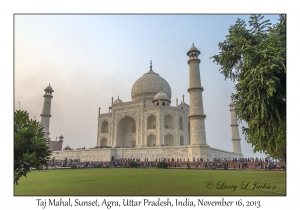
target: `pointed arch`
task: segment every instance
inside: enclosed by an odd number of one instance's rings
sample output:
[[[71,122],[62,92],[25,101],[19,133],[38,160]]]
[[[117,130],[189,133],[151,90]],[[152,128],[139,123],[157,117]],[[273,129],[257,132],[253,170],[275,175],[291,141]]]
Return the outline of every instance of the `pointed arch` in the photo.
[[[108,146],[107,143],[107,138],[103,137],[100,141],[100,146]]]
[[[156,146],[156,136],[154,134],[150,134],[149,136],[148,134],[147,141],[147,146],[150,147]]]
[[[164,116],[164,128],[167,129],[174,129],[174,123],[173,116],[169,114],[168,114]]]
[[[147,129],[156,129],[156,117],[154,115],[150,115],[147,119]]]
[[[174,146],[174,136],[171,134],[167,134],[166,136],[165,134],[164,141],[164,145],[167,146]]]
[[[102,122],[101,127],[101,133],[108,133],[108,123],[106,120]]]
[[[136,140],[132,140],[130,146],[131,148],[135,148],[136,146]]]
[[[180,115],[179,122],[179,129],[182,130],[183,130],[183,119]]]
[[[117,129],[117,133],[116,146],[121,147],[132,147],[132,142],[135,142],[136,140],[136,124],[135,120],[131,117],[127,116],[125,116],[118,122]],[[134,145],[135,147],[135,144]]]
[[[181,134],[180,139],[180,146],[183,146],[184,144],[184,138]]]

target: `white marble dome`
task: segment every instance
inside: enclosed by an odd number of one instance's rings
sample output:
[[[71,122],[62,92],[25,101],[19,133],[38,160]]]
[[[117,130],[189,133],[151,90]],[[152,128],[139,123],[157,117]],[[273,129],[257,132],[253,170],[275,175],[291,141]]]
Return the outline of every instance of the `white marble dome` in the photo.
[[[157,93],[154,98],[154,101],[159,100],[166,100],[170,101],[170,100],[167,94],[162,91],[161,91]]]
[[[71,149],[69,145],[65,146],[64,150],[71,150]]]
[[[171,90],[170,86],[167,81],[152,70],[149,71],[149,72],[145,74],[136,81],[133,86],[131,90],[131,97],[133,101],[142,100],[144,99],[142,98],[153,100],[156,94],[162,90],[168,97],[170,100],[171,98]]]

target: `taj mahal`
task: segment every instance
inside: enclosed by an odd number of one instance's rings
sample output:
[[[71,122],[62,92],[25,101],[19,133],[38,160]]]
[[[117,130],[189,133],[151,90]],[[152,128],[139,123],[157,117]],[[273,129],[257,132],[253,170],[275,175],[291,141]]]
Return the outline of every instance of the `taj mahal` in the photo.
[[[111,105],[108,113],[102,113],[99,107],[98,114],[97,139],[95,140],[97,147],[92,149],[70,150],[61,151],[63,139],[63,135],[59,137],[59,141],[50,141],[50,148],[53,150],[51,158],[60,159],[79,159],[82,161],[110,161],[112,157],[117,158],[139,158],[142,160],[146,159],[152,161],[164,158],[187,160],[212,160],[215,158],[239,158],[243,157],[241,149],[237,120],[233,103],[230,103],[230,110],[233,152],[210,147],[207,143],[205,128],[205,121],[206,115],[204,114],[202,92],[205,91],[201,85],[200,72],[200,51],[193,45],[187,52],[188,59],[187,63],[189,68],[189,84],[188,91],[190,100],[189,105],[184,101],[184,97],[180,104],[176,98],[176,105],[171,106],[172,91],[170,86],[166,80],[153,70],[152,61],[150,63],[150,69],[133,84],[131,91],[131,97],[132,101],[124,102],[118,97],[115,101],[112,97]],[[45,90],[43,111],[41,115],[46,135],[49,137],[50,114],[52,94],[53,90],[50,84]]]

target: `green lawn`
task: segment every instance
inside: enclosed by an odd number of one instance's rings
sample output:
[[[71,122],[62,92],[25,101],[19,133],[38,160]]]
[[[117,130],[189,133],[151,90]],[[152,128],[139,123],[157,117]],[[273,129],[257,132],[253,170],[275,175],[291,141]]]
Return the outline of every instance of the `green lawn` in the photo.
[[[124,196],[137,195],[154,195],[158,196],[162,195],[177,196],[210,195],[230,195],[234,196],[247,195],[271,195],[286,196],[286,171],[262,171],[240,170],[204,170],[152,169],[138,169],[118,168],[116,169],[75,169],[53,170],[36,171],[30,172],[27,176],[20,179],[19,184],[14,186],[14,192],[16,196],[21,195],[30,195],[35,196],[39,195],[52,196],[80,196],[107,195],[116,196],[120,195]]]

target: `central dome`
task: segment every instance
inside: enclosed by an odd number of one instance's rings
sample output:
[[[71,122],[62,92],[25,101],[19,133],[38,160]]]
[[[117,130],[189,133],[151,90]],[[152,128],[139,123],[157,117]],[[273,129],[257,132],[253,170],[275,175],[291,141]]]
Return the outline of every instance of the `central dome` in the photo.
[[[153,100],[156,94],[162,90],[162,91],[168,95],[169,99],[171,99],[171,89],[167,81],[158,74],[151,70],[149,72],[145,74],[136,81],[133,86],[131,92],[131,97],[133,101],[142,100],[145,96],[145,99],[149,99]]]

